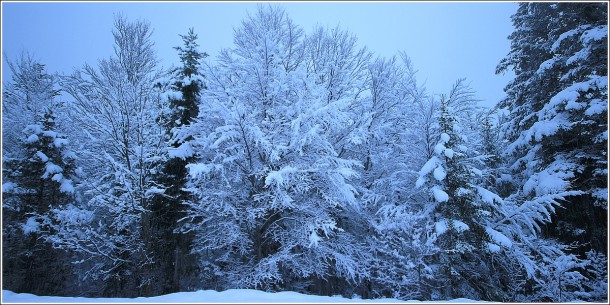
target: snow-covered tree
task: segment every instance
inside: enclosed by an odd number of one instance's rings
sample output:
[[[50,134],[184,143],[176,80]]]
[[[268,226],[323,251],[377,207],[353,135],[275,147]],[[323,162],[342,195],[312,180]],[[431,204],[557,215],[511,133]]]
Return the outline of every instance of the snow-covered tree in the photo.
[[[511,176],[512,190],[506,200],[513,211],[507,215],[519,215],[509,221],[520,218],[521,225],[511,224],[510,229],[529,228],[515,235],[525,240],[532,234],[543,232],[542,236],[553,238],[565,243],[575,243],[577,247],[567,248],[558,244],[544,255],[533,247],[532,241],[526,242],[537,257],[545,257],[543,262],[530,263],[528,277],[533,278],[531,270],[539,270],[540,277],[536,280],[543,283],[556,282],[559,288],[552,290],[542,287],[538,292],[542,300],[563,301],[581,299],[586,296],[570,294],[580,290],[578,276],[570,272],[583,267],[579,260],[585,259],[587,249],[606,249],[607,175],[607,5],[600,3],[522,3],[512,19],[516,29],[511,35],[511,50],[498,67],[498,73],[512,68],[516,77],[506,88],[507,97],[498,106],[509,111],[508,119],[501,127],[503,137],[509,142],[503,154],[508,161]],[[573,274],[571,288],[562,291],[559,279],[560,274]],[[561,268],[555,266],[569,258],[570,263],[561,263]],[[537,227],[542,223],[547,223],[541,228]],[[564,266],[572,266],[564,271]]]
[[[484,187],[494,190],[498,195],[506,197],[510,194],[510,182],[502,180],[504,178],[511,179],[507,176],[502,176],[507,170],[503,167],[507,164],[501,158],[502,151],[505,147],[505,142],[501,140],[499,127],[504,116],[498,114],[494,108],[489,110],[482,112],[479,120],[480,124],[479,132],[481,141],[479,150],[481,152],[484,164],[481,178]]]
[[[368,223],[358,235],[364,235],[373,258],[368,264],[371,276],[365,296],[372,297],[388,296],[402,298],[422,298],[420,287],[420,271],[426,267],[424,261],[434,247],[423,230],[429,222],[424,210],[414,198],[417,191],[413,187],[416,177],[416,168],[425,162],[422,152],[426,150],[423,137],[414,126],[422,126],[418,110],[427,108],[422,104],[427,103],[423,89],[417,85],[414,69],[405,53],[400,56],[387,59],[379,58],[368,64],[367,75],[363,84],[366,90],[356,102],[352,110],[354,126],[347,141],[339,142],[346,155],[358,159],[363,165],[356,180],[362,207],[353,218],[362,217]]]
[[[3,127],[6,132],[3,136],[3,182],[2,186],[3,234],[3,268],[3,277],[5,288],[15,291],[48,295],[73,292],[67,282],[75,279],[71,277],[72,271],[67,253],[54,249],[50,240],[54,232],[49,217],[52,209],[71,203],[74,199],[74,189],[76,181],[75,153],[68,148],[68,140],[61,130],[56,113],[62,110],[61,104],[54,100],[59,92],[55,89],[56,79],[44,71],[44,66],[27,55],[23,55],[17,64],[10,64],[14,79],[8,84],[3,99]],[[15,132],[16,128],[23,128],[17,138]]]
[[[158,120],[166,129],[165,139],[168,151],[162,155],[162,164],[155,178],[164,191],[153,198],[151,205],[151,217],[153,236],[149,246],[155,262],[152,268],[158,281],[164,283],[156,288],[159,293],[168,293],[192,289],[198,286],[198,272],[196,260],[190,252],[192,236],[181,233],[179,229],[178,220],[184,216],[185,202],[188,197],[188,193],[184,191],[187,175],[186,164],[193,161],[193,150],[190,143],[193,139],[192,135],[182,130],[195,120],[199,112],[199,108],[201,93],[205,88],[200,61],[208,55],[198,51],[197,36],[191,27],[186,35],[180,35],[183,41],[183,46],[175,47],[179,54],[182,65],[171,70],[166,99],[167,108],[158,115]]]
[[[429,281],[436,276],[432,269],[434,258],[438,254],[439,248],[435,243],[434,226],[432,219],[433,212],[430,206],[426,206],[423,201],[417,200],[413,196],[400,203],[389,202],[381,206],[375,217],[377,221],[374,234],[370,237],[374,258],[370,263],[372,271],[373,282],[370,293],[370,297],[394,297],[400,299],[430,299],[431,297]]]
[[[45,66],[37,60],[29,53],[23,52],[16,61],[11,61],[6,57],[7,64],[12,80],[4,84],[4,88],[2,102],[2,138],[3,156],[10,158],[12,154],[18,154],[23,148],[20,142],[23,130],[27,125],[31,125],[43,115],[45,110],[59,93],[56,87],[57,79],[52,75],[46,72]]]
[[[105,294],[110,295],[137,295],[140,288],[143,294],[153,278],[142,276],[152,260],[145,247],[146,239],[151,237],[149,208],[151,195],[161,191],[151,177],[157,169],[163,146],[163,129],[156,121],[161,104],[157,85],[159,76],[149,23],[142,21],[130,22],[120,16],[115,19],[113,34],[115,45],[113,58],[100,60],[98,69],[88,65],[63,79],[63,86],[73,99],[70,104],[73,122],[80,127],[79,135],[83,141],[80,150],[87,162],[82,164],[87,176],[86,198],[80,205],[74,206],[68,211],[58,210],[56,214],[60,222],[57,241],[58,246],[73,249],[87,255],[84,260],[93,263],[87,275],[106,281]]]
[[[417,188],[424,188],[431,198],[430,203],[434,221],[435,244],[439,247],[439,252],[434,258],[434,265],[430,267],[437,276],[428,282],[435,287],[431,291],[431,299],[463,297],[497,300],[503,287],[498,286],[495,268],[488,257],[494,253],[500,251],[502,247],[511,247],[504,234],[494,229],[491,221],[497,212],[498,196],[483,187],[481,167],[485,165],[483,155],[478,151],[480,141],[471,119],[477,116],[476,102],[473,91],[462,80],[458,80],[448,96],[441,96],[439,121],[439,139],[434,148],[434,154],[421,168],[416,184]]]
[[[235,32],[235,49],[226,50],[220,55],[218,67],[205,72],[209,81],[198,123],[194,125],[198,160],[188,165],[190,176],[190,189],[195,197],[185,224],[197,232],[197,243],[194,248],[200,255],[204,274],[212,287],[219,288],[246,287],[270,290],[296,289],[318,293],[331,293],[324,281],[357,281],[366,276],[362,258],[366,253],[360,250],[357,238],[340,225],[344,214],[357,207],[356,192],[349,180],[354,177],[358,162],[339,157],[331,141],[333,134],[348,118],[344,103],[329,103],[325,88],[316,84],[314,77],[307,72],[299,54],[302,47],[302,30],[293,24],[283,10],[260,6]]]
[[[590,231],[588,241],[592,239],[597,249],[605,248],[605,224],[595,216],[605,210],[607,188],[605,171],[607,135],[606,131],[607,71],[606,61],[607,53],[607,13],[604,4],[538,4],[522,4],[520,10],[514,17],[516,28],[511,52],[499,67],[500,71],[512,68],[516,74],[516,80],[506,88],[508,95],[502,106],[510,110],[510,121],[502,127],[510,143],[506,153],[514,156],[513,170],[523,173],[523,180],[516,183],[521,186],[538,185],[539,191],[529,195],[538,196],[557,194],[559,200],[569,196],[565,204],[566,213],[559,212],[554,229],[560,231],[552,234],[566,238],[570,242],[580,240],[580,230]],[[538,59],[534,60],[521,52],[527,42],[546,52]],[[538,24],[543,18],[548,25],[538,31],[523,30]],[[542,18],[531,13],[543,9],[547,14]],[[528,62],[528,69],[518,69],[518,64]],[[521,98],[513,98],[512,91],[521,91]],[[585,219],[579,226],[577,218]],[[523,107],[529,108],[528,112],[520,111]],[[578,228],[583,224],[587,224],[587,228]],[[522,25],[515,20],[524,20]],[[527,186],[528,191],[535,190]],[[594,207],[602,207],[603,211]]]

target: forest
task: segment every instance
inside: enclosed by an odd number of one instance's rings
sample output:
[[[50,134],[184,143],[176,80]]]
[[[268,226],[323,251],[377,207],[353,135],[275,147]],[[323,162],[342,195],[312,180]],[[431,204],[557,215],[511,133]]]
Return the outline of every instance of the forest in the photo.
[[[2,98],[2,290],[48,296],[124,297],[153,296],[184,291],[242,289],[297,292],[314,295],[411,300],[445,300],[459,298],[504,302],[607,302],[608,144],[608,7],[607,3],[520,3],[513,17],[510,52],[497,64],[497,73],[514,72],[515,78],[505,87],[505,97],[492,109],[479,106],[476,94],[466,79],[459,79],[443,95],[431,95],[420,82],[406,52],[389,58],[373,55],[345,28],[320,26],[306,33],[278,6],[261,6],[234,28],[233,44],[211,59],[193,29],[180,35],[184,44],[174,47],[180,59],[171,69],[159,68],[150,23],[117,15],[113,24],[114,55],[61,74],[50,71],[29,53],[6,61],[13,79],[4,83]]]

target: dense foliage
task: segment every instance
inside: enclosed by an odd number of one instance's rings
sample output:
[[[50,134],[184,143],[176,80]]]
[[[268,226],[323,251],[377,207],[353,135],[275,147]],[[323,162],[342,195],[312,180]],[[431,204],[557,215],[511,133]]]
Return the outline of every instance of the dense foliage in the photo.
[[[3,92],[3,202],[3,289],[37,294],[138,297],[201,289],[251,288],[272,291],[288,290],[312,294],[430,300],[465,298],[496,301],[607,301],[607,4],[597,3],[521,3],[513,19],[510,53],[498,64],[498,72],[513,70],[516,78],[506,86],[506,96],[494,110],[477,106],[476,93],[463,78],[456,81],[449,93],[431,97],[417,81],[407,54],[381,59],[357,44],[357,37],[344,29],[319,27],[305,33],[280,7],[261,7],[234,29],[234,44],[212,61],[199,48],[194,29],[181,36],[184,44],[176,47],[181,63],[168,71],[158,67],[149,23],[117,17],[114,26],[115,54],[93,66],[87,64],[68,75],[52,75],[27,54],[8,64],[13,76]]]

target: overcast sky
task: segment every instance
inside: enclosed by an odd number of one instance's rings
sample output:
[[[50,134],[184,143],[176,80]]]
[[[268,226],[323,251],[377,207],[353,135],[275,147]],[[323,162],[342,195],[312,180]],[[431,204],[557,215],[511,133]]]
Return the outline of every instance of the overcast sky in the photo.
[[[466,78],[487,107],[496,104],[503,96],[503,88],[513,75],[495,75],[495,66],[508,53],[510,44],[507,37],[512,31],[510,16],[516,12],[517,4],[512,2],[374,2],[276,2],[307,33],[316,25],[340,26],[357,35],[359,44],[366,47],[376,55],[389,57],[403,50],[410,57],[416,69],[419,83],[425,82],[428,91],[435,94],[446,93],[458,78]],[[131,20],[140,18],[148,20],[154,29],[153,39],[164,67],[180,63],[173,47],[181,44],[180,34],[185,34],[189,27],[194,27],[199,37],[200,48],[214,58],[220,49],[233,46],[233,31],[248,14],[256,12],[257,2],[224,2],[130,2],[34,3],[2,2],[2,44],[3,58],[14,59],[22,51],[28,51],[47,66],[49,72],[69,73],[76,67],[81,67],[85,62],[95,66],[98,59],[112,55],[113,38],[111,33],[114,13],[121,13]],[[3,81],[8,77],[3,65]]]

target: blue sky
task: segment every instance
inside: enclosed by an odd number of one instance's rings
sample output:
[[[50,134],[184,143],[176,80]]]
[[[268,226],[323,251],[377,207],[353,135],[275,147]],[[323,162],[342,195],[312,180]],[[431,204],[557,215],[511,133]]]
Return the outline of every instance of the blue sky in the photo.
[[[495,66],[509,51],[510,43],[506,37],[512,32],[510,17],[517,10],[517,3],[511,2],[373,2],[273,2],[285,9],[289,16],[308,33],[316,25],[340,26],[357,35],[360,46],[365,46],[376,55],[389,57],[404,50],[418,71],[418,82],[424,82],[430,93],[446,93],[457,78],[466,77],[485,106],[495,105],[503,96],[502,89],[513,75],[495,75]],[[13,59],[23,50],[28,51],[47,66],[49,72],[68,73],[86,63],[96,65],[97,60],[111,55],[113,42],[111,33],[114,14],[121,13],[132,20],[139,18],[148,20],[154,29],[153,39],[162,65],[166,67],[178,63],[178,57],[173,47],[181,44],[180,34],[185,34],[189,27],[194,27],[202,50],[214,57],[221,48],[233,47],[233,29],[251,12],[255,12],[257,3],[253,2],[57,2],[10,3],[2,2],[2,44],[3,58]],[[3,65],[3,81],[8,77]]]

